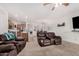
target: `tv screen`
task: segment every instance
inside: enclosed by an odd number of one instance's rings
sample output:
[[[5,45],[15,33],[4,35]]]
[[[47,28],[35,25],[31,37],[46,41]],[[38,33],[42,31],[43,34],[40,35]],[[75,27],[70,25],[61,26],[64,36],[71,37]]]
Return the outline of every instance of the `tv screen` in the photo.
[[[72,18],[73,24],[73,28],[75,29],[79,29],[79,16],[75,17]]]

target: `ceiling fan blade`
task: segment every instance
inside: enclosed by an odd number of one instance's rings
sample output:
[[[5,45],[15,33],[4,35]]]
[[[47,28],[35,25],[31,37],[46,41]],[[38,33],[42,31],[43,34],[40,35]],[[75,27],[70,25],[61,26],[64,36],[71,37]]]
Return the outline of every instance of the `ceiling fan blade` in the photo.
[[[52,3],[44,3],[43,5],[45,6],[50,4]]]
[[[52,9],[52,12],[55,8],[56,7],[52,7],[51,11]]]
[[[68,3],[62,3],[62,5],[67,6],[70,4]]]

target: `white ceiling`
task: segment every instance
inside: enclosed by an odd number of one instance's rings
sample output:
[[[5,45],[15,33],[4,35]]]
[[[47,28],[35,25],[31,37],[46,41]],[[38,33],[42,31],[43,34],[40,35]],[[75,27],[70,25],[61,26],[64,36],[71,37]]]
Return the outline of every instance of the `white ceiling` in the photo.
[[[45,6],[45,7],[41,4],[43,3],[0,3],[0,8],[4,8],[5,10],[9,12],[9,16],[17,16],[23,19],[27,16],[28,16],[28,18],[34,21],[38,21],[37,20],[39,21],[44,19],[45,22],[45,19],[50,19],[58,17],[56,18],[61,17],[63,17],[61,16],[67,15],[71,13],[79,10],[79,4],[75,3],[70,4],[68,7],[62,6],[60,6],[54,9],[56,10],[52,11],[51,10],[49,7],[50,7],[53,5],[49,6]]]

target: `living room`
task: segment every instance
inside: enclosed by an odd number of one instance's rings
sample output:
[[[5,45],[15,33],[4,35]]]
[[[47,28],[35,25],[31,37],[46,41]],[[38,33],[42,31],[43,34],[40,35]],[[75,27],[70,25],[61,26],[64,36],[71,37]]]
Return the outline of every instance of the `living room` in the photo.
[[[79,37],[78,35],[79,33],[78,23],[76,28],[76,26],[75,26],[78,21],[79,20],[75,21],[74,20],[74,19],[78,19],[79,13],[79,3],[68,3],[64,4],[46,3],[48,4],[42,3],[0,3],[0,35],[1,33],[0,38],[0,45],[1,43],[0,47],[1,51],[0,49],[0,55],[3,56],[61,56],[59,55],[63,56],[68,55],[68,56],[75,55],[79,55],[78,48],[79,50],[79,39],[78,41]],[[37,35],[41,32],[48,36],[48,37],[45,38],[49,40],[45,40],[45,44],[46,43],[44,46],[44,42],[40,41],[46,37],[41,37],[41,39],[39,39],[39,35]],[[5,36],[10,34],[11,35],[15,34],[14,36],[18,39],[12,39],[14,38],[13,36],[11,41],[8,36]],[[52,37],[50,41],[50,39],[48,34],[46,33],[51,33],[49,32],[53,33],[51,34],[53,38]],[[7,39],[6,39],[2,36],[4,35]],[[51,44],[49,43],[51,40],[52,43]],[[55,40],[53,44],[53,39]],[[52,51],[51,49],[53,48],[54,50]],[[41,36],[43,35],[41,34],[40,34]],[[76,22],[75,24],[73,23]],[[54,38],[53,36],[54,34]],[[6,41],[8,42],[5,42]],[[74,54],[75,53],[77,54]]]

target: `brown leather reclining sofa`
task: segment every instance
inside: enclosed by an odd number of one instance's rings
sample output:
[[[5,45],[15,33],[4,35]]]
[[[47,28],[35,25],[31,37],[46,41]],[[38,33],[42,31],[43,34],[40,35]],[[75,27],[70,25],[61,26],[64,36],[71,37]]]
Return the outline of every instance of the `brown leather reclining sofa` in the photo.
[[[25,39],[20,37],[21,38],[17,38],[14,40],[12,40],[8,41],[4,39],[6,39],[4,35],[0,35],[0,56],[15,56],[20,52],[22,52],[20,51],[24,48],[26,44],[26,40]]]
[[[60,45],[62,43],[62,39],[61,36],[56,36],[54,32],[41,31],[38,31],[37,33],[37,37],[39,45],[42,47],[52,45]]]

